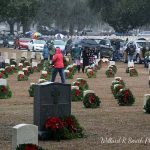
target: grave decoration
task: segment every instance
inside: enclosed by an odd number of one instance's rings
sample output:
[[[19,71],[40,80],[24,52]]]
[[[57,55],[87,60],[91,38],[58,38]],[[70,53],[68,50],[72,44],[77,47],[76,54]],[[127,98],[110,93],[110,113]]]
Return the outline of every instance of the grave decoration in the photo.
[[[11,97],[12,97],[12,93],[10,89],[8,83],[7,85],[7,80],[5,79],[0,79],[0,99],[7,99]]]
[[[115,76],[115,72],[110,68],[108,68],[105,73],[107,77],[107,78],[114,77]]]
[[[138,76],[138,72],[137,71],[135,68],[129,68],[129,73],[130,77],[134,77]]]
[[[126,69],[126,73],[129,73],[129,69],[134,68],[134,62],[130,62],[129,61],[128,66]]]
[[[72,64],[74,65],[71,65],[67,66],[66,70],[70,70],[69,71],[72,76],[76,73],[77,69],[76,65]]]
[[[87,70],[86,74],[88,78],[96,78],[96,72],[92,69],[87,69]]]
[[[22,70],[23,68],[23,63],[19,63],[18,66],[18,70]]]
[[[122,89],[125,87],[121,84],[115,84],[112,89],[112,92],[115,99],[117,99],[117,95],[121,88]]]
[[[79,89],[83,91],[86,90],[88,90],[89,87],[87,81],[85,79],[81,78],[78,78],[76,79],[77,83],[75,82],[73,82],[73,85],[77,85],[79,82]]]
[[[117,73],[117,67],[115,65],[111,65],[107,67],[111,69],[112,69],[115,74]]]
[[[81,101],[83,98],[83,91],[79,89],[79,86],[71,86],[71,90],[72,96],[71,97],[72,101]]]
[[[17,150],[45,150],[43,148],[34,144],[19,144],[16,149]]]
[[[23,71],[19,71],[18,73],[17,80],[20,81],[27,81],[28,80],[28,76],[25,75]]]
[[[60,141],[62,139],[69,139],[82,138],[84,136],[83,129],[80,125],[78,121],[75,116],[71,115],[70,116],[64,117],[51,117],[47,119],[45,123],[45,127],[48,132],[47,137],[47,139]]]
[[[90,90],[85,90],[87,91],[84,91],[83,103],[86,109],[87,108],[95,108],[99,107],[101,102],[98,96],[96,96],[94,91]]]
[[[40,72],[40,68],[36,65],[38,65],[37,62],[32,62],[32,65],[34,72]]]
[[[30,97],[34,97],[34,87],[35,83],[30,83],[30,86],[28,90],[29,94]]]
[[[17,66],[13,64],[14,65],[10,65],[12,69],[12,70],[14,73],[18,72],[18,67]]]
[[[67,79],[73,79],[73,73],[72,73],[68,70],[64,70],[66,80]]]
[[[26,67],[29,73],[29,74],[33,74],[34,71],[32,67],[30,66],[28,66]]]
[[[144,97],[144,104],[143,109],[145,113],[150,114],[150,94],[145,94]]]
[[[47,71],[42,71],[41,76],[40,74],[40,79],[50,80],[50,73],[49,75]]]
[[[23,64],[23,67],[31,66],[29,62],[30,61],[25,60]]]
[[[122,106],[129,106],[133,105],[134,101],[135,103],[135,98],[130,90],[131,89],[123,88],[125,89],[121,89],[117,94],[117,100],[119,105]]]
[[[23,70],[25,76],[29,76],[30,74],[30,73],[27,68],[23,68],[22,70]]]
[[[7,77],[8,79],[8,72],[7,74],[4,68],[0,68],[0,78],[6,79]]]
[[[12,70],[11,66],[7,66],[6,65],[5,70],[8,75],[12,75],[13,73],[13,68]]]

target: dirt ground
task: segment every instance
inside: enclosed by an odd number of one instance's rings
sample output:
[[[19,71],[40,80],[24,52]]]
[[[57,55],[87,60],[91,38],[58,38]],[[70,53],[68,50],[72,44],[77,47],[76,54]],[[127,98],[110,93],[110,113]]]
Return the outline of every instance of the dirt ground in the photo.
[[[127,65],[122,62],[117,62],[116,65],[118,69],[116,76],[122,77],[126,84],[126,87],[130,88],[134,95],[136,100],[133,106],[129,106],[127,107],[118,105],[111,92],[110,88],[113,78],[106,78],[105,72],[107,65],[104,64],[101,69],[97,73],[97,78],[91,79],[87,79],[86,74],[80,73],[76,73],[73,79],[67,81],[67,83],[72,83],[77,77],[81,77],[85,78],[88,82],[90,89],[95,91],[96,94],[100,97],[101,103],[100,108],[94,109],[85,109],[82,102],[73,102],[71,107],[73,116],[74,115],[77,117],[81,126],[85,128],[85,133],[87,137],[81,139],[77,139],[57,142],[51,141],[39,141],[39,145],[48,150],[55,150],[59,149],[64,150],[100,150],[146,150],[150,149],[150,115],[143,113],[143,98],[144,94],[150,93],[150,90],[148,84],[148,70],[141,65],[137,64],[135,66],[139,74],[139,77],[130,77],[125,72]],[[11,131],[12,127],[18,124],[22,123],[26,123],[33,124],[33,98],[29,97],[28,90],[31,82],[37,82],[40,76],[40,73],[35,73],[30,76],[28,81],[23,81],[21,82],[17,81],[17,74],[10,75],[8,79],[8,83],[11,89],[13,95],[11,99],[0,100],[0,150],[11,150]],[[22,51],[9,49],[1,49],[0,50],[3,54],[4,50],[9,52],[9,58],[13,52],[17,52],[17,57],[19,57]],[[56,81],[61,81],[58,76]],[[110,139],[110,143],[108,140],[105,139]],[[28,57],[30,54],[28,51]],[[115,143],[111,143],[112,140]]]

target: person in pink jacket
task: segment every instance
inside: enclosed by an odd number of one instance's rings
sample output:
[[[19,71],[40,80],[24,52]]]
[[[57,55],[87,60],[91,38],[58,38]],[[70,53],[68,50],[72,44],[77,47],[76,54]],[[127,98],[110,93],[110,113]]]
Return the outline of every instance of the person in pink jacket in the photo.
[[[65,78],[64,67],[63,56],[61,52],[60,48],[56,48],[56,52],[52,59],[53,65],[54,63],[54,69],[53,67],[51,82],[54,82],[58,72],[59,72],[59,74],[61,78],[61,82],[64,83],[65,83]]]

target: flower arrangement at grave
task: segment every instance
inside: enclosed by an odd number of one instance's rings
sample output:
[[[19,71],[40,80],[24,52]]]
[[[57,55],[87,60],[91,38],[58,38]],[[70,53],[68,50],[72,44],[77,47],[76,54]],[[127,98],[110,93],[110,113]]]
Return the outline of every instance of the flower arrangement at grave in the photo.
[[[40,72],[40,70],[37,66],[33,66],[33,72]]]
[[[30,61],[24,61],[23,66],[24,67],[31,66],[29,62]]]
[[[126,68],[126,73],[129,73],[129,69],[132,68],[134,68],[134,66],[131,66]]]
[[[120,84],[115,84],[112,89],[112,93],[113,93],[115,99],[117,99],[117,95],[120,90],[125,88],[124,87],[124,86]]]
[[[23,63],[19,63],[18,66],[18,70],[22,70],[23,68]]]
[[[86,73],[87,77],[90,78],[96,78],[96,72],[92,69],[88,69]]]
[[[12,69],[12,70],[14,73],[18,72],[18,67],[15,65],[10,65]]]
[[[85,68],[85,72],[87,72],[88,69],[94,69],[90,66],[86,66]]]
[[[108,68],[105,73],[107,77],[107,78],[114,77],[115,76],[115,72],[110,68]]]
[[[79,89],[84,90],[82,91],[87,90],[88,90],[89,87],[87,81],[85,79],[81,78],[77,78],[77,80],[75,81],[79,82]]]
[[[84,91],[83,103],[86,109],[87,108],[95,108],[99,107],[101,102],[98,96],[96,96],[94,92],[90,90],[86,90],[88,91]]]
[[[71,94],[72,101],[81,101],[83,98],[83,91],[79,89],[79,86],[71,86],[71,92],[72,96]]]
[[[7,77],[8,79],[8,74],[5,70],[4,68],[0,68],[0,78],[6,79]]]
[[[23,68],[22,70],[23,70],[25,76],[29,76],[30,74],[30,73],[27,68]]]
[[[115,80],[119,82],[119,84],[123,85],[125,88],[125,83],[122,79],[121,77],[115,77]]]
[[[123,88],[125,89],[121,89],[117,94],[117,100],[119,105],[122,106],[130,106],[135,102],[135,98],[130,90],[131,89]]]
[[[30,66],[28,66],[26,67],[29,73],[29,74],[33,74],[34,71],[32,67]]]
[[[17,80],[20,81],[27,81],[28,80],[28,76],[25,75],[23,71],[19,71],[18,73]]]
[[[143,108],[145,110],[145,114],[146,113],[150,114],[150,96],[146,101],[146,102]]]
[[[117,67],[114,65],[110,65],[108,68],[112,69],[115,74],[117,73]]]
[[[133,77],[138,76],[138,73],[136,69],[134,68],[129,68],[129,73],[130,77]]]
[[[70,139],[81,138],[85,135],[83,133],[83,129],[80,125],[78,121],[75,116],[71,115],[70,116],[64,117],[63,118],[55,117],[56,116],[48,118],[45,123],[45,127],[49,134],[48,134],[46,138],[50,140],[55,140],[60,141],[61,139],[65,140],[66,139]]]
[[[68,68],[66,67],[70,64],[66,57],[63,57],[64,67],[64,68]]]
[[[67,79],[73,79],[73,74],[68,70],[64,70],[66,80]]]
[[[49,75],[47,71],[42,71],[41,76],[40,74],[40,79],[50,80],[50,73]]]
[[[66,70],[70,70],[69,71],[73,76],[75,74],[76,70],[77,70],[75,65],[69,65],[66,69]]]
[[[7,66],[6,65],[5,70],[8,75],[12,75],[13,74],[13,70],[12,70],[11,66]]]
[[[30,86],[28,90],[29,94],[30,97],[34,97],[34,87],[35,83],[30,83]]]
[[[0,85],[0,99],[4,99],[11,98],[12,97],[12,93],[8,85]]]
[[[45,150],[43,148],[33,144],[21,144],[17,146],[16,150]]]

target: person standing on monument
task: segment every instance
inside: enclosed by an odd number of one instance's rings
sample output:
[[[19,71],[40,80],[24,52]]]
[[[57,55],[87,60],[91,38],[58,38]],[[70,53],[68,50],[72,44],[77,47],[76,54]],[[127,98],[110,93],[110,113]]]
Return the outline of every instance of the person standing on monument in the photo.
[[[65,78],[64,67],[63,56],[61,52],[61,49],[60,48],[56,48],[56,52],[52,59],[52,63],[54,66],[52,71],[52,75],[51,82],[54,82],[58,72],[59,72],[59,74],[61,78],[61,82],[64,83],[65,83]]]

